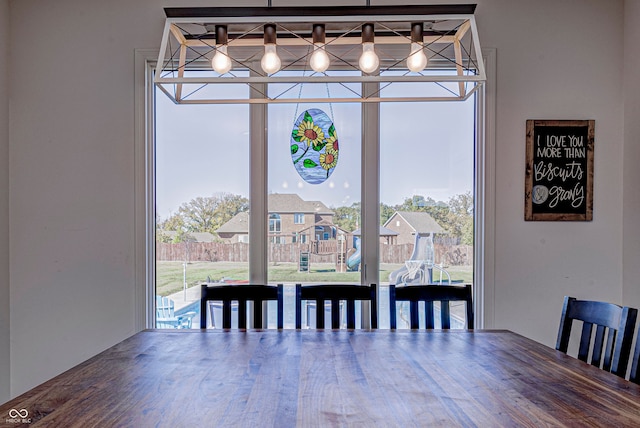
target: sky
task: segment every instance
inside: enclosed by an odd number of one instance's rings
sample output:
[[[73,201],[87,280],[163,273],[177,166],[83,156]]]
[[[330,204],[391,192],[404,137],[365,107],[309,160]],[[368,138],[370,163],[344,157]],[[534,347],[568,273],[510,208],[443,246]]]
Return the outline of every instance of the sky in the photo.
[[[176,105],[159,91],[156,101],[156,207],[161,220],[175,213],[180,205],[198,196],[210,196],[224,192],[249,196],[249,105]],[[380,156],[380,201],[390,205],[401,204],[405,198],[418,195],[444,201],[455,195],[472,191],[474,175],[474,102],[472,98],[464,102],[381,103]],[[268,135],[268,188],[270,193],[297,193],[305,200],[320,200],[330,207],[348,206],[360,201],[361,169],[361,103],[301,103],[297,104],[273,104],[269,106]],[[308,108],[321,109],[332,119],[339,139],[338,163],[329,179],[321,184],[308,184],[298,174],[293,164],[290,149],[290,137],[296,118]],[[329,96],[339,96],[341,88],[332,86],[316,88],[307,85],[295,91],[313,97],[313,91],[320,91]],[[229,95],[247,97],[248,89],[243,85],[229,85]],[[386,90],[401,92],[409,88],[390,88]]]

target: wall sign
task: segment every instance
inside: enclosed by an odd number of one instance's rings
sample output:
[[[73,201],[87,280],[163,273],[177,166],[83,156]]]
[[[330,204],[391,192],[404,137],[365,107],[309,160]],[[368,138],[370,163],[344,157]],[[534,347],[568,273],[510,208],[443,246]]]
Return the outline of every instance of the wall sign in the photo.
[[[591,221],[593,206],[593,176],[594,120],[526,120],[526,165],[525,188],[525,220],[532,221],[540,220],[547,221]]]

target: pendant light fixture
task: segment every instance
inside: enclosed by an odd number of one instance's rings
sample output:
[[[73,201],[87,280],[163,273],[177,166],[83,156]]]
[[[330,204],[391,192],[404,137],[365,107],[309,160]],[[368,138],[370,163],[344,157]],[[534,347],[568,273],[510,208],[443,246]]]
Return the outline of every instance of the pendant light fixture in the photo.
[[[310,67],[316,72],[321,73],[327,70],[330,64],[330,59],[325,49],[325,24],[314,24],[313,27],[312,35],[314,50],[310,58]]]
[[[368,74],[375,72],[379,66],[379,59],[374,49],[374,25],[370,23],[365,23],[362,27],[362,44],[363,52],[359,60],[359,66],[362,71]]]
[[[424,70],[427,64],[427,58],[424,52],[423,43],[423,24],[420,22],[411,24],[411,43],[410,54],[407,60],[407,66],[409,70],[416,73]]]
[[[157,61],[158,71],[153,78],[157,88],[177,104],[227,104],[326,103],[329,97],[332,103],[370,103],[416,101],[465,101],[487,81],[474,13],[476,4],[368,6],[348,6],[322,6],[318,5],[271,7],[270,0],[263,0],[269,2],[269,7],[169,7],[164,9],[167,15]],[[334,96],[316,91],[291,91],[308,83],[314,85],[339,85],[343,88]],[[238,88],[241,94],[247,85],[252,91],[245,95],[232,95],[226,88]],[[411,88],[397,92],[385,89],[389,86]]]
[[[277,54],[276,49],[276,26],[273,24],[266,24],[264,27],[264,44],[265,52],[261,61],[261,66],[264,72],[270,75],[275,73],[281,69],[281,60]]]
[[[232,67],[231,58],[228,56],[227,49],[228,38],[227,33],[227,28],[224,24],[215,26],[216,48],[216,52],[212,60],[212,68],[218,73],[222,75],[230,71]]]

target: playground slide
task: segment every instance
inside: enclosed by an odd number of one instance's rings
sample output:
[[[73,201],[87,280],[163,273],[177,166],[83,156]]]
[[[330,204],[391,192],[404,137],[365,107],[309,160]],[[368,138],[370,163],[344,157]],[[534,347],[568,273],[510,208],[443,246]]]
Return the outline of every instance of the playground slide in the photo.
[[[409,260],[412,261],[423,261],[433,266],[434,258],[434,249],[432,235],[425,235],[416,234],[413,252]],[[408,274],[409,279],[408,283],[431,283],[431,269],[425,269],[421,275],[428,275],[428,278],[422,277],[415,272],[409,272],[408,262],[404,264],[406,265],[390,273],[389,278],[389,284],[396,284],[408,281],[406,277],[403,281],[403,275]]]
[[[360,241],[360,237],[354,237],[354,245],[356,250],[347,260],[347,266],[348,270],[353,271],[357,271],[359,267],[361,255],[360,246],[361,248]]]

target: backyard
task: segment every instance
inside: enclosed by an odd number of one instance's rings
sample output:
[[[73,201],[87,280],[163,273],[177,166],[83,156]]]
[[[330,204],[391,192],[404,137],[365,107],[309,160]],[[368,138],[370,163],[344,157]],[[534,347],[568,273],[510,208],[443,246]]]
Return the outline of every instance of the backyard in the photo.
[[[211,281],[230,280],[248,280],[248,264],[244,262],[216,262],[200,261],[187,263],[176,261],[156,261],[156,294],[164,296],[183,290],[185,281],[187,288],[195,286],[207,281],[208,277]],[[356,283],[360,281],[360,272],[336,272],[334,263],[312,263],[309,272],[299,272],[297,263],[271,263],[269,267],[269,277],[268,282],[274,284],[280,283],[341,282]],[[473,283],[473,275],[472,266],[451,266],[446,268],[454,282]],[[380,277],[381,283],[387,283],[390,273],[399,268],[401,264],[381,264]],[[434,280],[438,279],[437,271],[434,271]]]

